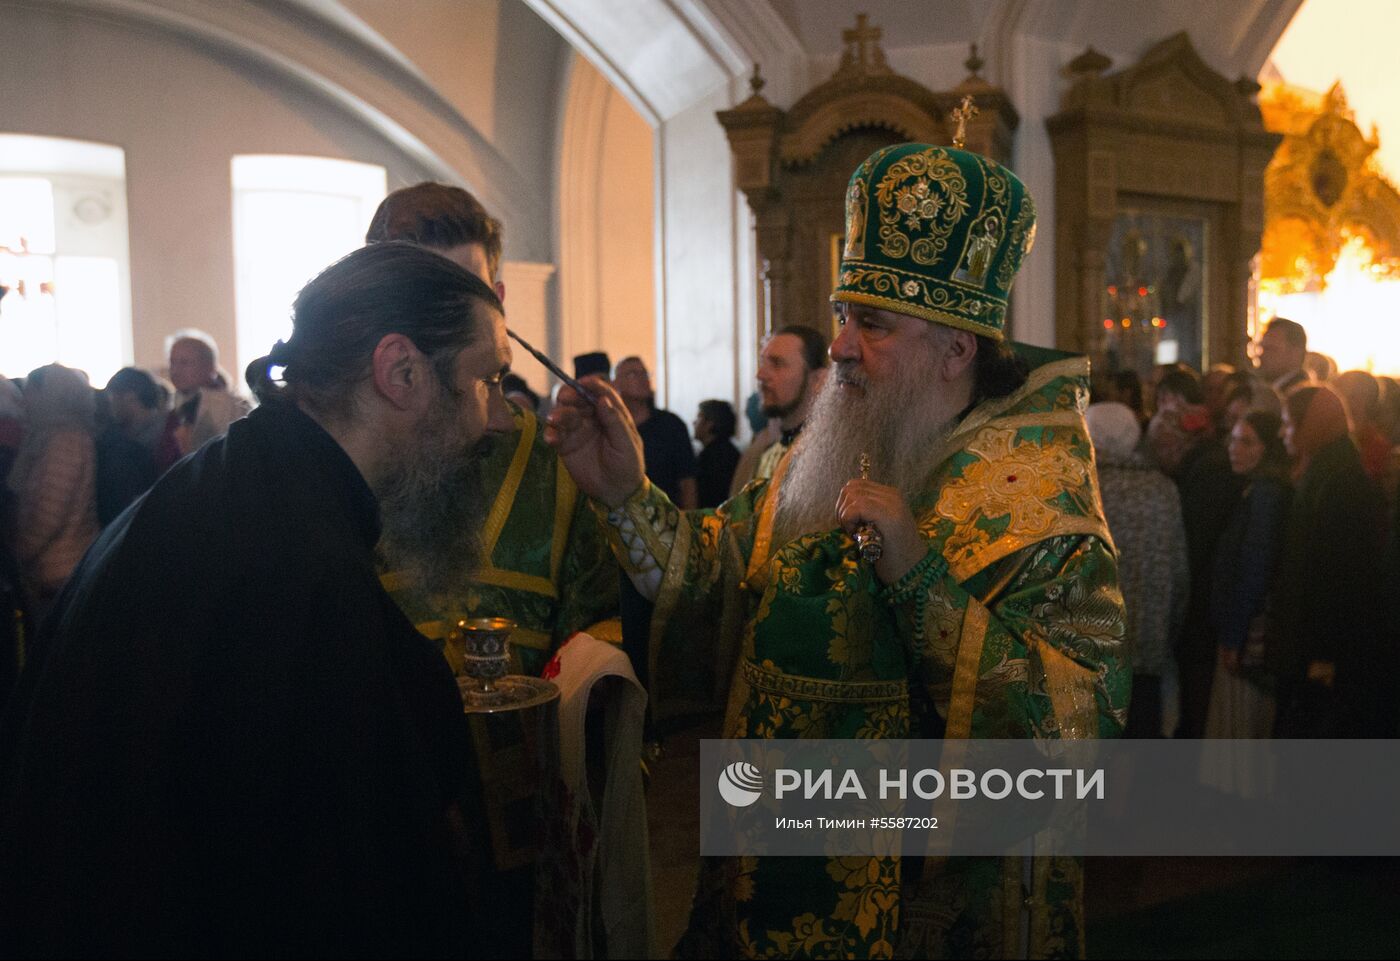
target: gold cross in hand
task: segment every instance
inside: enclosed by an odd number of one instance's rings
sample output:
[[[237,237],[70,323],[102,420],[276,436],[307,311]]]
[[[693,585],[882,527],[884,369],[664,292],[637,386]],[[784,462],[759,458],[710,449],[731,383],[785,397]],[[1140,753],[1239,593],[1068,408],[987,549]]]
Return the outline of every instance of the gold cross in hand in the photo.
[[[968,121],[974,119],[980,112],[974,103],[973,99],[969,94],[962,98],[960,105],[952,111],[951,115],[957,124],[952,143],[955,148],[964,149],[965,145],[966,125]]]
[[[879,560],[883,552],[883,542],[881,533],[875,525],[870,523],[860,524],[855,534],[855,538],[860,558],[872,564]],[[870,459],[867,454],[861,453],[859,460],[860,479],[869,480],[870,464]]]

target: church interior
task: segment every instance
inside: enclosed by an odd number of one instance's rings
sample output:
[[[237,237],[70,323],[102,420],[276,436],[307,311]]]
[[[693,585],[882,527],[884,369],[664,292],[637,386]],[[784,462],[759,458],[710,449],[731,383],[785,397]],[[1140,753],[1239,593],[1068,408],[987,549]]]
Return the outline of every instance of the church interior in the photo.
[[[1213,416],[1224,416],[1239,377],[1283,389],[1255,371],[1276,317],[1306,329],[1311,384],[1371,385],[1367,418],[1348,404],[1355,446],[1377,445],[1376,489],[1393,558],[1400,394],[1400,84],[1392,67],[1400,7],[1390,0],[85,0],[0,0],[0,375],[18,382],[54,363],[83,372],[96,392],[131,366],[174,381],[174,343],[193,327],[217,345],[225,389],[251,405],[244,371],[293,334],[291,305],[311,278],[364,244],[374,213],[392,192],[428,181],[466,189],[499,224],[502,249],[492,272],[510,330],[564,369],[551,371],[514,344],[511,370],[540,407],[539,446],[556,433],[545,412],[576,384],[570,359],[599,354],[624,400],[623,358],[641,360],[653,410],[673,412],[695,436],[722,401],[736,453],[780,431],[758,413],[766,344],[796,326],[836,342],[848,315],[833,308],[858,204],[851,173],[873,152],[901,142],[961,147],[1014,173],[1034,202],[1024,258],[1003,318],[1006,341],[1090,359],[1094,400],[1123,400],[1121,374],[1137,381],[1143,446],[1158,382],[1190,372]],[[1095,957],[1393,957],[1400,946],[1400,872],[1390,857],[1089,857],[1082,869],[1082,929],[1066,954]],[[617,716],[632,719],[641,748],[643,859],[652,950],[667,955],[685,932],[697,886],[701,740],[724,736],[723,697],[674,708],[627,701],[621,715],[579,704],[580,731],[563,746],[607,755]],[[535,862],[547,831],[532,820],[493,896],[518,927],[505,950],[542,954]],[[551,731],[502,748],[504,721],[486,712],[475,743],[509,773],[483,774],[488,788],[540,800],[540,788],[515,783],[556,737]],[[654,615],[623,576],[620,627],[614,645]],[[608,957],[600,919],[591,944],[569,942],[559,955]],[[515,661],[513,673],[550,676],[548,624],[534,665]],[[998,266],[991,247],[962,268],[980,278]],[[658,666],[625,645],[643,689]],[[1153,736],[1171,736],[1177,708],[1161,705]],[[490,567],[487,583],[514,590],[524,576]],[[1394,736],[1393,707],[1384,730],[1291,736]],[[510,615],[473,596],[471,614]],[[1400,639],[1392,604],[1379,635]],[[1209,594],[1217,566],[1191,578]],[[21,450],[20,427],[0,441]],[[492,819],[496,843],[512,829]]]

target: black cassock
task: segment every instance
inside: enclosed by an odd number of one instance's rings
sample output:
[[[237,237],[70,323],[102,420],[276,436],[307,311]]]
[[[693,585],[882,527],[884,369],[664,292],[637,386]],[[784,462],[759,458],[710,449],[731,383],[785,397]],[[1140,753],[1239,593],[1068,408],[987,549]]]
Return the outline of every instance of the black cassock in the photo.
[[[82,562],[34,644],[30,663],[5,716],[0,763],[0,955],[464,956],[483,941],[484,904],[468,887],[484,886],[484,837],[461,826],[484,824],[460,696],[442,655],[412,627],[380,586],[372,550],[379,534],[377,501],[348,456],[320,426],[289,403],[265,404],[175,468],[106,530]]]

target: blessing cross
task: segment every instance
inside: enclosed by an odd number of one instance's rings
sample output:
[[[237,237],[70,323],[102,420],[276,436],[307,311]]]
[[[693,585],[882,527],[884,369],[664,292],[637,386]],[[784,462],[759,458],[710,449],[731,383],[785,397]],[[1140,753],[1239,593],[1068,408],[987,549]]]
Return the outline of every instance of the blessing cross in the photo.
[[[959,106],[953,110],[951,115],[957,124],[952,143],[955,148],[964,149],[965,145],[966,125],[968,121],[974,119],[980,112],[974,103],[972,96],[964,96]]]
[[[881,29],[867,26],[868,14],[861,13],[856,16],[856,28],[842,31],[842,40],[849,47],[855,46],[855,61],[862,66],[867,66],[870,62],[870,46],[878,42],[882,34]],[[851,56],[852,51],[848,48],[847,59]]]
[[[878,528],[872,523],[863,523],[858,528],[854,537],[861,558],[874,565],[881,558],[883,551],[883,542],[882,535]],[[859,459],[860,478],[868,481],[871,463],[867,454],[862,452]]]

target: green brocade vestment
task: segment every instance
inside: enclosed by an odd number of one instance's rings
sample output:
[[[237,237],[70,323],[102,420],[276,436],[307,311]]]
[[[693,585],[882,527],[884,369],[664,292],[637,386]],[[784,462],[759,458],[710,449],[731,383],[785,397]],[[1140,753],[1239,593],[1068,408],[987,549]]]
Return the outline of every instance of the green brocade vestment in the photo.
[[[716,511],[680,512],[648,484],[610,517],[617,554],[633,578],[659,575],[651,657],[653,706],[659,717],[724,705],[726,736],[741,738],[1081,738],[1118,736],[1124,723],[1132,670],[1125,660],[1123,610],[1112,543],[1103,518],[1091,445],[1081,412],[1087,401],[1087,361],[1073,358],[1038,368],[1016,394],[984,402],[967,415],[929,462],[936,466],[926,490],[911,506],[922,533],[948,570],[923,596],[895,605],[881,598],[881,586],[844,532],[814,533],[783,546],[771,544],[779,474],[770,482],[756,481]],[[904,877],[900,858],[711,858],[703,864],[689,928],[678,949],[683,956],[818,957],[1072,957],[1084,954],[1080,862],[1071,858],[955,858],[926,862],[918,877]]]
[[[455,617],[509,617],[517,625],[510,638],[518,672],[538,676],[555,649],[576,631],[587,629],[597,637],[617,643],[622,639],[616,621],[619,571],[600,523],[553,450],[546,443],[535,415],[515,410],[516,431],[499,439],[482,466],[484,489],[494,497],[483,529],[483,555],[486,560],[463,592],[450,596],[426,594],[401,572],[384,573],[382,584],[421,633],[444,644],[444,653],[456,674],[463,670],[462,651],[446,649],[449,621]]]

